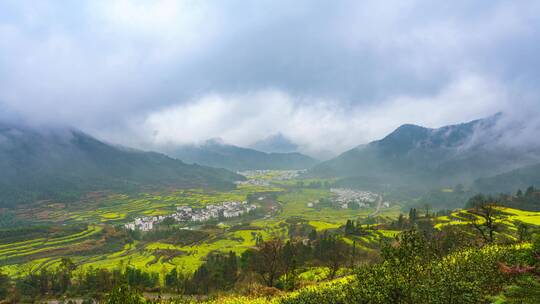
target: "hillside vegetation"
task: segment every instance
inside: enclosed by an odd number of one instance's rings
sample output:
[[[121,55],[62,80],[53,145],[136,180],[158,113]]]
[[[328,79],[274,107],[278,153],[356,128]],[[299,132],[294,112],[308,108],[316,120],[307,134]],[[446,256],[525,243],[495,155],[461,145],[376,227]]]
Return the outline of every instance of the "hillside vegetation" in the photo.
[[[540,185],[540,164],[531,165],[523,167],[504,173],[495,176],[482,178],[479,179],[474,182],[474,188],[483,193],[509,193],[519,188],[524,189],[530,185]]]
[[[268,153],[248,148],[244,148],[232,145],[225,144],[218,140],[210,140],[200,145],[188,145],[170,149],[168,154],[185,162],[192,163],[237,171],[248,170],[270,169],[279,170],[304,169],[310,168],[318,162],[315,159],[297,152],[290,152],[278,153],[274,152]]]
[[[241,176],[225,170],[186,164],[161,154],[134,150],[109,145],[79,131],[63,128],[42,130],[21,126],[0,124],[0,203],[0,207],[15,206],[20,203],[29,203],[39,200],[51,199],[76,200],[83,194],[93,191],[113,190],[118,191],[135,191],[144,187],[175,187],[184,188],[203,187],[232,188],[234,180],[244,180]]]
[[[168,193],[143,194],[139,197],[115,196],[88,201],[88,210],[51,206],[58,209],[49,218],[69,225],[59,225],[35,216],[48,209],[36,206],[16,214],[31,222],[42,221],[40,226],[0,229],[0,259],[2,263],[0,279],[0,293],[10,301],[23,302],[63,298],[92,298],[103,303],[437,303],[534,303],[540,285],[536,276],[540,251],[540,213],[505,207],[503,197],[473,196],[465,209],[433,211],[411,208],[405,216],[396,208],[345,209],[333,206],[332,180],[277,180],[266,186],[247,184],[238,189],[229,191],[210,191],[201,189],[181,190]],[[141,214],[166,214],[173,211],[175,206],[202,206],[225,200],[246,199],[261,206],[257,212],[237,219],[207,222],[203,225],[164,222],[151,231],[126,230],[122,224]],[[505,200],[517,203],[537,204],[535,187],[530,187]]]
[[[426,191],[438,187],[453,186],[457,184],[469,184],[479,178],[497,175],[522,166],[538,163],[540,154],[536,146],[526,147],[515,147],[504,144],[506,140],[520,130],[502,126],[503,114],[498,114],[491,117],[460,124],[433,129],[408,124],[401,126],[382,139],[355,148],[345,152],[337,157],[317,165],[308,173],[312,176],[349,178],[356,184],[367,186],[372,189],[384,187],[403,188],[410,190],[418,189]],[[531,180],[523,186],[520,180],[508,177],[516,182],[518,187],[523,187],[537,181]],[[515,184],[509,183],[497,191],[506,191],[511,187],[517,188]],[[495,191],[504,180],[487,190]],[[523,175],[534,174],[532,168]],[[485,186],[479,188],[485,191]]]

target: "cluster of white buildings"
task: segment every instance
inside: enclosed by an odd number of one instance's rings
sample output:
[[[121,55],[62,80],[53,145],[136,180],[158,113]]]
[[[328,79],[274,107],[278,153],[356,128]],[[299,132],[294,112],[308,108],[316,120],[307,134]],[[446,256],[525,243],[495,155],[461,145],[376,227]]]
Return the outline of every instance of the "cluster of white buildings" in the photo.
[[[245,171],[238,171],[237,173],[244,176],[248,178],[246,181],[241,181],[235,182],[240,185],[245,184],[261,186],[270,186],[270,181],[277,181],[293,179],[298,177],[302,173],[306,170],[247,170]]]
[[[243,171],[236,172],[248,178],[266,177],[273,180],[287,180],[297,178],[300,174],[305,172],[307,170],[247,170]]]
[[[262,186],[267,187],[265,186],[270,186],[270,182],[265,180],[259,179],[254,179],[250,178],[245,181],[236,181],[235,183],[238,185],[251,185]]]
[[[375,203],[379,199],[379,195],[375,193],[367,191],[361,191],[343,188],[333,188],[329,190],[336,195],[334,202],[344,209],[348,208],[350,203],[356,203],[361,208],[369,207]]]
[[[246,201],[241,202],[237,201],[227,201],[217,205],[208,205],[200,209],[195,209],[189,206],[183,206],[177,207],[177,211],[171,215],[165,216],[144,217],[136,218],[134,222],[125,224],[125,229],[147,231],[152,230],[155,224],[162,222],[166,218],[173,218],[179,222],[205,222],[213,219],[238,217],[256,209],[256,205],[247,203]]]
[[[126,229],[132,230],[136,230],[137,229],[143,231],[147,231],[152,230],[155,224],[161,222],[167,217],[163,216],[155,216],[153,217],[143,217],[135,218],[135,221],[124,225]]]

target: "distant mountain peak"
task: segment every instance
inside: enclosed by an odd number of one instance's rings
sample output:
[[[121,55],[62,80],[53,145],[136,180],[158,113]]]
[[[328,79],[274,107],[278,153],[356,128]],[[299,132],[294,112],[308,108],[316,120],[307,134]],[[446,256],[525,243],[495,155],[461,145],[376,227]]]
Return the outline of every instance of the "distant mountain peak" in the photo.
[[[256,149],[237,146],[225,143],[222,139],[212,138],[198,145],[186,145],[168,148],[168,154],[174,157],[189,163],[195,163],[215,167],[226,168],[232,170],[271,169],[305,169],[315,165],[316,160],[308,156],[295,152],[288,152],[284,153],[280,152],[264,152]]]
[[[422,185],[433,183],[445,184],[459,182],[463,183],[471,181],[479,177],[500,173],[517,167],[540,162],[540,147],[529,144],[519,144],[524,135],[531,136],[531,132],[524,134],[520,127],[510,121],[502,120],[505,116],[501,113],[497,113],[488,117],[459,124],[450,125],[437,128],[428,128],[411,124],[402,125],[380,140],[374,141],[364,146],[347,151],[335,158],[320,164],[311,170],[317,175],[322,176],[348,177],[361,175],[378,177],[384,180],[392,180],[396,183],[406,183],[415,180]]]
[[[495,126],[499,121],[503,114],[500,112],[482,119],[478,119],[463,123],[449,125],[438,128],[429,128],[413,124],[404,124],[399,127],[382,139],[371,143],[376,145],[394,147],[399,146],[400,150],[422,147],[444,147],[479,144],[479,137],[487,137],[488,133],[492,133]],[[491,134],[488,138],[492,139]]]
[[[220,137],[213,137],[208,139],[203,142],[203,145],[226,145],[225,141]]]
[[[298,145],[293,142],[287,137],[280,132],[278,132],[254,143],[250,147],[257,150],[270,153],[283,153],[298,152]]]

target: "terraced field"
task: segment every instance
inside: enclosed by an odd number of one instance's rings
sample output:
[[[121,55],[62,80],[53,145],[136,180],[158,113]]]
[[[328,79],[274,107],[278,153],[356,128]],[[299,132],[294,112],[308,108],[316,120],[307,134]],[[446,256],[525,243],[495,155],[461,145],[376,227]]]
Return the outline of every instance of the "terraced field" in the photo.
[[[55,249],[61,248],[71,244],[78,243],[101,231],[103,228],[93,225],[88,227],[88,229],[79,233],[74,234],[62,237],[47,239],[49,238],[41,238],[8,244],[0,245],[0,260],[5,261],[17,257],[27,256],[42,252],[51,251]]]
[[[297,218],[320,232],[341,227],[347,219],[366,218],[374,209],[337,209],[326,206],[319,208],[308,207],[308,203],[330,198],[333,194],[327,189],[299,188],[294,181],[281,181],[269,186],[262,186],[249,184],[239,185],[237,189],[225,192],[210,191],[201,189],[180,190],[158,193],[143,193],[136,195],[117,194],[97,196],[84,202],[84,205],[66,205],[58,203],[49,203],[19,212],[27,218],[40,221],[45,214],[48,221],[68,223],[91,223],[86,230],[55,238],[40,237],[8,244],[0,244],[0,262],[5,266],[3,270],[15,275],[57,265],[63,255],[70,257],[80,270],[88,268],[115,268],[129,265],[162,274],[174,267],[182,268],[186,271],[194,271],[202,263],[208,254],[217,251],[225,252],[232,251],[239,254],[256,243],[256,238],[261,237],[266,239],[272,236],[288,237],[288,225],[286,221],[290,218]],[[170,214],[175,211],[177,206],[186,205],[197,207],[233,200],[245,200],[251,195],[255,195],[256,202],[262,206],[266,216],[250,220],[249,226],[241,225],[242,220],[223,222],[211,229],[207,237],[195,243],[187,245],[162,241],[137,241],[125,244],[120,243],[110,247],[104,239],[99,241],[94,238],[100,231],[113,229],[109,225],[121,225],[137,216]],[[345,241],[357,244],[357,248],[369,251],[376,247],[381,239],[394,236],[394,232],[380,230],[363,237],[349,237]],[[381,210],[380,216],[395,217],[399,214],[399,206]],[[70,254],[70,250],[79,246],[106,249],[90,250],[84,254]],[[268,193],[276,193],[275,199],[268,199]],[[271,180],[272,176],[264,176],[260,178]],[[91,246],[86,246],[90,240],[94,242]],[[312,180],[315,184],[321,180]]]
[[[38,270],[44,267],[50,267],[59,261],[61,256],[88,242],[96,242],[96,237],[104,228],[96,225],[90,225],[86,230],[65,236],[57,237],[42,237],[23,241],[0,245],[0,264],[5,272],[15,276],[25,272]]]
[[[19,217],[35,221],[52,221],[66,223],[75,223],[80,222],[97,224],[104,223],[122,223],[133,219],[138,216],[153,216],[170,214],[175,211],[177,206],[189,205],[195,207],[204,207],[205,205],[219,203],[225,201],[244,201],[249,194],[261,192],[278,192],[284,189],[272,186],[266,187],[246,184],[248,185],[240,185],[234,190],[223,192],[198,189],[179,190],[157,193],[142,193],[134,195],[118,194],[107,195],[87,200],[79,204],[68,205],[51,203],[32,206],[18,211]]]
[[[540,212],[527,211],[504,207],[495,207],[500,213],[496,216],[495,221],[499,226],[498,233],[508,239],[515,240],[518,229],[518,224],[523,224],[535,226],[540,226]],[[453,211],[449,216],[442,216],[435,219],[436,223],[435,228],[440,228],[446,225],[470,225],[473,221],[480,225],[486,220],[472,213],[465,210]]]

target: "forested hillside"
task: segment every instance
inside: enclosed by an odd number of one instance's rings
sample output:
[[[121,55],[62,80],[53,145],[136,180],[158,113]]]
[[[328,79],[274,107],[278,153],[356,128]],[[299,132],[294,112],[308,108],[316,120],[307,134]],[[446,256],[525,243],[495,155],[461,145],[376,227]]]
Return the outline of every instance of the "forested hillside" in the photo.
[[[504,140],[519,133],[519,126],[499,126],[500,121],[504,118],[502,113],[490,117],[465,123],[432,129],[414,125],[403,125],[382,139],[347,151],[335,158],[317,165],[309,173],[316,176],[355,178],[357,183],[363,183],[364,179],[377,180],[379,185],[424,189],[451,185],[472,183],[476,179],[502,173],[523,165],[529,165],[537,163],[540,154],[537,147],[517,147],[506,145]],[[490,190],[497,189],[497,184]],[[528,172],[533,173],[532,167]],[[514,184],[505,188],[511,188]]]
[[[159,153],[145,152],[109,145],[79,131],[65,128],[40,129],[9,124],[0,124],[0,206],[14,206],[18,204],[53,198],[60,199],[75,199],[82,193],[101,190],[113,190],[130,191],[146,186],[200,187],[205,186],[222,188],[233,187],[233,181],[244,178],[226,170],[210,168],[197,165],[189,165]]]
[[[474,182],[474,188],[481,192],[488,193],[508,193],[514,191],[519,188],[524,189],[530,185],[540,185],[540,164],[533,165],[520,168],[505,173],[490,177],[480,178]]]
[[[225,144],[218,140],[209,140],[202,144],[198,145],[187,145],[171,149],[168,154],[181,160],[188,163],[193,163],[232,170],[256,170],[267,169],[282,170],[305,169],[310,168],[318,162],[315,159],[297,152],[275,153],[276,152],[269,153],[263,152],[248,148],[244,148],[232,145]]]

